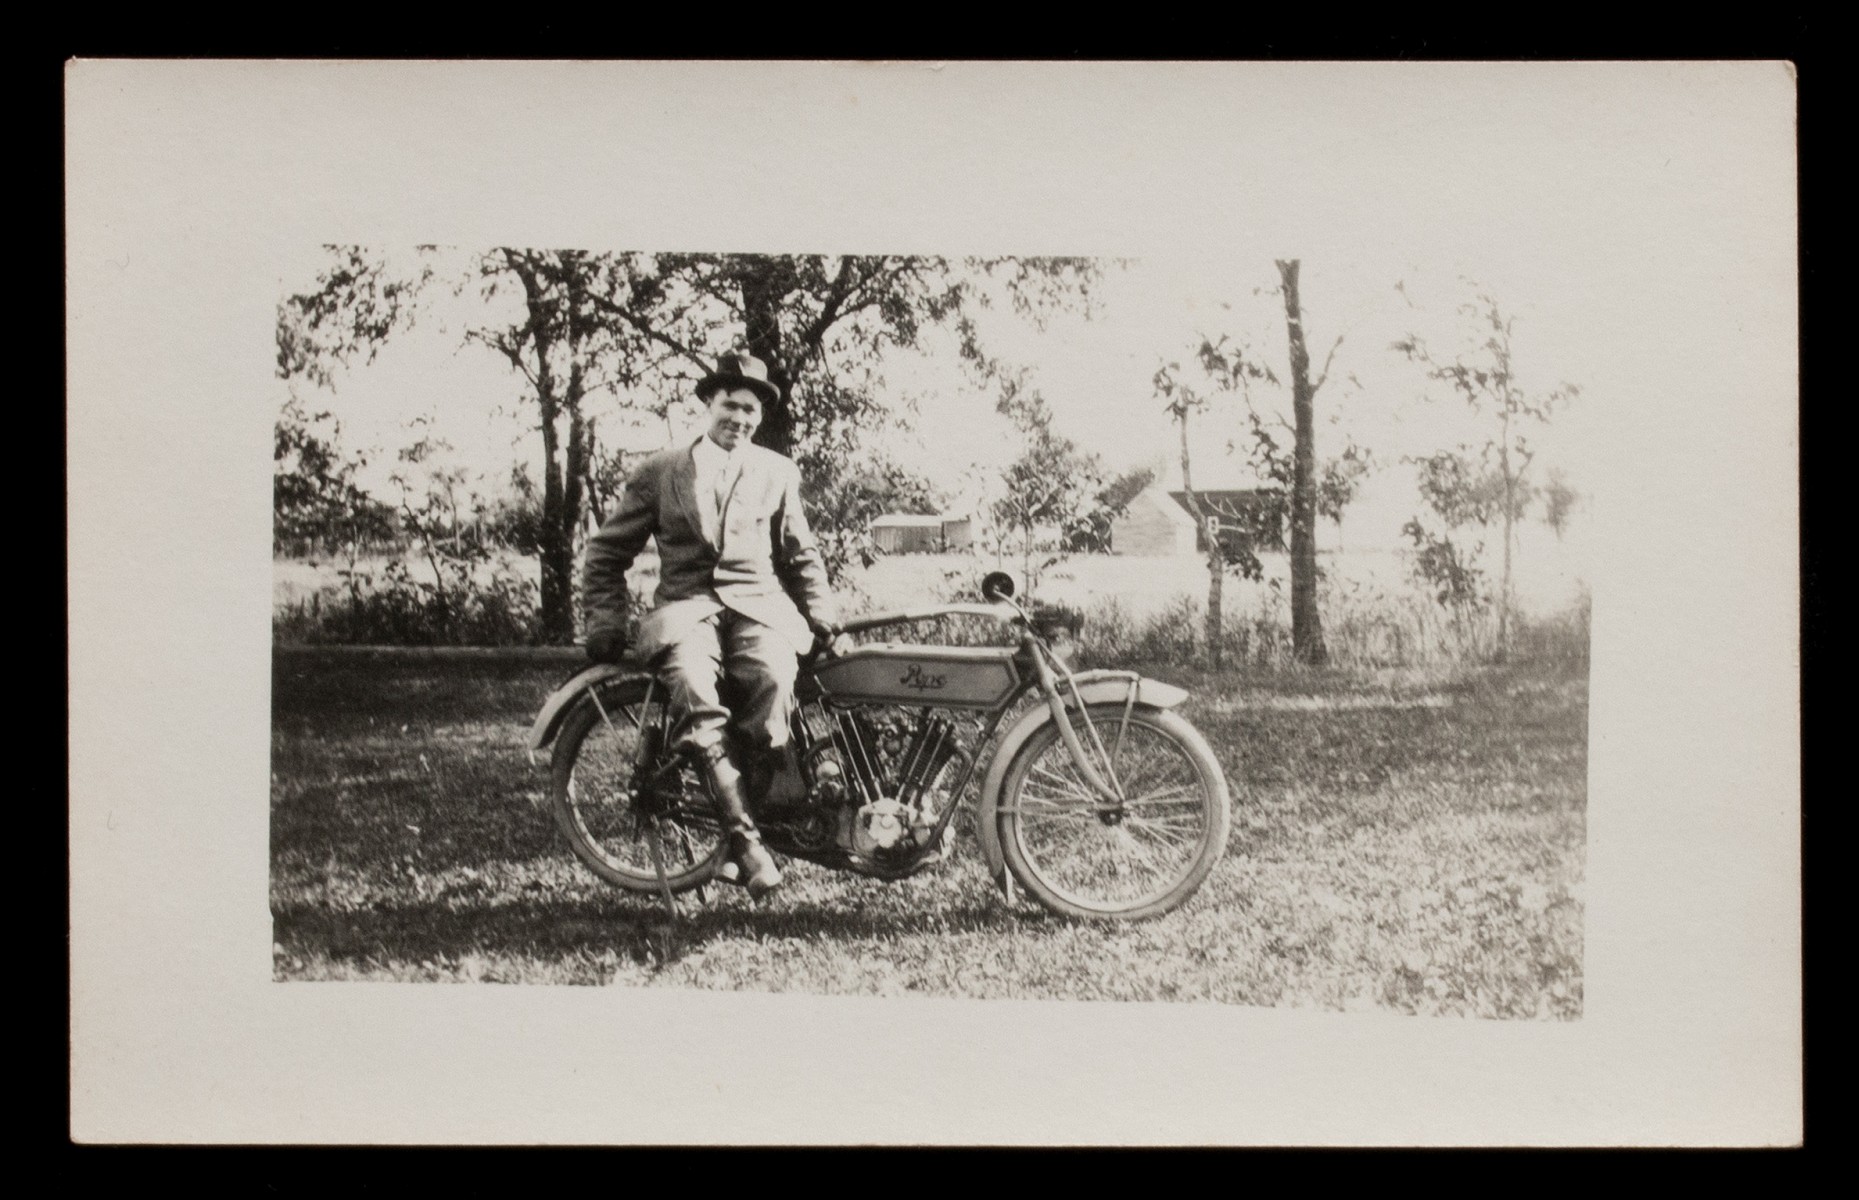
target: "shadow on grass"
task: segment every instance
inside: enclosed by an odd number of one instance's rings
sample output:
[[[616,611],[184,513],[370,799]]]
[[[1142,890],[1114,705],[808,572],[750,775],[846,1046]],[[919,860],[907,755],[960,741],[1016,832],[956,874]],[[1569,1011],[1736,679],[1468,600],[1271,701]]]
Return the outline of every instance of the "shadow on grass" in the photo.
[[[974,897],[912,910],[860,910],[803,900],[751,906],[736,893],[725,903],[707,903],[693,895],[681,896],[675,921],[657,898],[616,893],[571,899],[523,900],[485,906],[462,907],[440,903],[383,904],[347,912],[297,905],[274,911],[274,941],[289,954],[358,964],[418,964],[478,955],[490,958],[555,960],[611,952],[622,960],[662,970],[716,942],[742,937],[759,941],[885,939],[908,936],[1008,932],[1058,920],[1043,913],[1011,911],[996,898]]]
[[[1203,997],[1238,1003],[1338,1005],[1361,1000],[1389,1009],[1483,1015],[1579,1014],[1587,744],[1587,673],[1545,666],[1353,676],[1338,672],[1182,678],[1195,692],[1181,712],[1207,735],[1231,782],[1236,817],[1225,864],[1179,918],[1096,931],[1026,905],[1010,910],[966,851],[942,870],[892,886],[797,864],[787,886],[760,905],[732,887],[683,898],[674,924],[656,897],[606,889],[579,870],[545,806],[547,775],[522,754],[523,731],[559,669],[527,663],[386,660],[367,664],[335,655],[279,654],[273,694],[271,849],[276,977],[648,985],[878,993],[894,985],[956,994],[1134,998]]]

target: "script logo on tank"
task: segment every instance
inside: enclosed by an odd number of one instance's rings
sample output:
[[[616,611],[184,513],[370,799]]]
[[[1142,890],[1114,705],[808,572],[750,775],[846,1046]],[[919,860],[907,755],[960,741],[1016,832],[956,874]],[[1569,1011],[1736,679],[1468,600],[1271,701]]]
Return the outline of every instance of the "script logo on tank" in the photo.
[[[926,674],[918,664],[911,664],[899,681],[900,685],[909,687],[917,691],[937,690],[945,687],[945,676],[941,674]]]

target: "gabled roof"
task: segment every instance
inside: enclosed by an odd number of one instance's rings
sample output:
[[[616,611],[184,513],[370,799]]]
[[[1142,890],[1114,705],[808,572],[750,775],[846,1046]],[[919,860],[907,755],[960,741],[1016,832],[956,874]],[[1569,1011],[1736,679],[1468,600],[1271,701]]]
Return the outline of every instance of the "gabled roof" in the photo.
[[[1204,505],[1214,512],[1238,513],[1256,505],[1261,497],[1273,495],[1278,489],[1266,487],[1241,489],[1193,489],[1195,497]],[[1188,494],[1185,490],[1169,491],[1170,496],[1183,511],[1191,513],[1187,501]]]
[[[1191,529],[1195,526],[1192,517],[1179,502],[1171,503],[1167,493],[1158,485],[1152,484],[1132,498],[1125,508],[1123,518],[1132,515],[1140,506],[1158,514],[1171,523]]]

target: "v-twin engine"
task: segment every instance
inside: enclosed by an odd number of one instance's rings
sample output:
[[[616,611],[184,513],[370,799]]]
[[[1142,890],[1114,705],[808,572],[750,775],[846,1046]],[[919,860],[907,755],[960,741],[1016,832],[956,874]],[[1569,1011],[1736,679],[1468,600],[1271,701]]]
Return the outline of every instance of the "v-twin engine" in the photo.
[[[930,844],[944,810],[956,798],[951,790],[972,760],[971,735],[962,722],[937,709],[878,706],[839,707],[816,702],[805,713],[810,745],[807,775],[811,782],[806,827],[790,826],[790,834],[807,849],[822,850],[833,844],[856,863],[881,869],[911,861]],[[953,831],[945,826],[931,861],[947,855]]]

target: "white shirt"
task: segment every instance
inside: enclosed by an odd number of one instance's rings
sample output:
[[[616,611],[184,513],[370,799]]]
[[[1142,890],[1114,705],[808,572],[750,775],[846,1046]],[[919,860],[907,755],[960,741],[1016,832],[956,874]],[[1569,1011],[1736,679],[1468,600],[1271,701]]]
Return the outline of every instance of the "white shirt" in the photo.
[[[726,450],[706,434],[694,446],[692,452],[695,471],[694,489],[697,500],[708,520],[708,529],[713,533],[719,528],[722,509],[741,469],[744,456],[741,445],[734,450]]]

